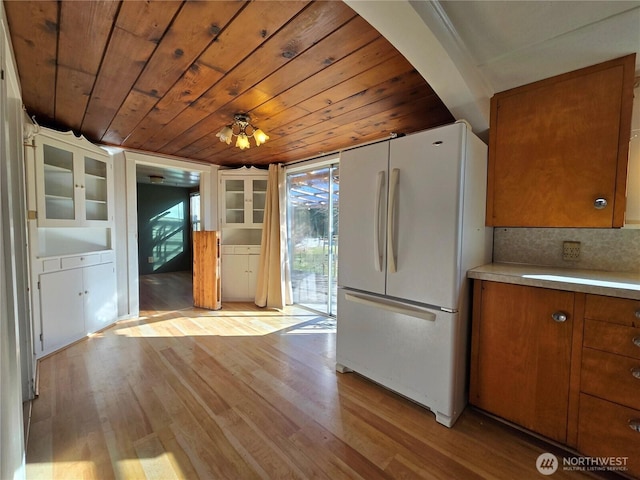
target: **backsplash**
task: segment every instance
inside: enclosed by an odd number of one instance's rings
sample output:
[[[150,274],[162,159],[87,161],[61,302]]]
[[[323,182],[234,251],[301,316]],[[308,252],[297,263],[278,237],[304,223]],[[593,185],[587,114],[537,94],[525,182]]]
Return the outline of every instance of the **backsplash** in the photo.
[[[587,229],[565,228],[494,228],[494,262],[509,263],[520,263],[570,268],[630,272],[640,272],[640,229]],[[576,241],[581,243],[579,259],[574,261],[563,261],[563,241]]]

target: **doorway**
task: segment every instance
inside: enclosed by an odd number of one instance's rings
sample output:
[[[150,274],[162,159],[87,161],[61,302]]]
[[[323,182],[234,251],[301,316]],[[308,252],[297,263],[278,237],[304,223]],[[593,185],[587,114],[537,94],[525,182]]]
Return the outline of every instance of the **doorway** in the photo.
[[[339,188],[339,167],[337,161],[328,165],[289,170],[287,174],[288,232],[293,298],[294,303],[335,317],[337,296],[337,279]]]

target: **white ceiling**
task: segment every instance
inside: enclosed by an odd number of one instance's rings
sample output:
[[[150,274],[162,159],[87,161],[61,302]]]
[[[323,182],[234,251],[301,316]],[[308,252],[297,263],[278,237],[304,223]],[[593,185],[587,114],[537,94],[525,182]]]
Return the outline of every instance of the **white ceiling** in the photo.
[[[636,72],[640,71],[640,1],[470,1],[346,0],[348,4],[391,41],[420,72],[456,117],[468,119],[477,133],[486,133],[489,123],[489,99],[494,93],[636,52]]]

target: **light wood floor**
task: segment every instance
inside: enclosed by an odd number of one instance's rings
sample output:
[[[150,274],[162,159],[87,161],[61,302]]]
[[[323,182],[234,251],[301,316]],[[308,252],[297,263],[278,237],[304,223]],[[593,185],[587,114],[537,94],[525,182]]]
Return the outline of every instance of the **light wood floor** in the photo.
[[[190,307],[188,276],[166,274],[150,276],[141,280],[141,318],[122,322],[41,361],[39,398],[33,403],[32,423],[27,455],[27,479],[163,479],[184,478],[219,479],[343,478],[498,479],[541,479],[534,465],[539,454],[553,449],[468,408],[452,430],[441,426],[428,411],[354,374],[339,374],[334,371],[335,323],[302,309],[290,307],[282,312],[257,308],[250,304],[226,304],[215,312]],[[585,474],[559,471],[552,478],[583,478]]]

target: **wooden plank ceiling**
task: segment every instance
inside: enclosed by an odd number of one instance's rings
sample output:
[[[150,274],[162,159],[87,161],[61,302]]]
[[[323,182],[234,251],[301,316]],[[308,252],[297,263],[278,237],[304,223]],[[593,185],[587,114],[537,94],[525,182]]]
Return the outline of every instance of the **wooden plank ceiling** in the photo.
[[[452,115],[425,81],[386,39],[341,1],[39,1],[4,1],[27,113],[44,126],[80,133],[93,142],[200,160],[225,166],[262,165],[313,157],[369,141],[386,138],[392,133],[410,133],[453,121]],[[221,143],[215,134],[238,113],[249,113],[251,120],[271,137],[267,144],[243,150]]]

